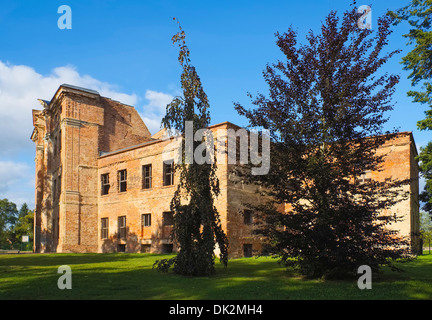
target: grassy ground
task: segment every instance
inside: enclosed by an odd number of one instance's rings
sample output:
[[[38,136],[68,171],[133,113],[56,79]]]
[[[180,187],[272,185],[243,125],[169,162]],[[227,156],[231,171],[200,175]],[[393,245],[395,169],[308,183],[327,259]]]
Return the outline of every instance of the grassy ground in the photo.
[[[152,269],[154,261],[168,256],[145,254],[27,254],[13,255],[0,255],[0,300],[13,299],[157,299],[165,300],[172,299],[213,299],[218,300],[229,299],[250,299],[254,300],[283,299],[432,299],[432,255],[423,255],[413,262],[403,265],[405,272],[397,273],[386,270],[379,278],[373,278],[372,290],[360,290],[357,285],[357,280],[345,281],[305,280],[296,274],[278,265],[276,260],[267,257],[230,260],[226,269],[217,262],[217,274],[211,277],[188,278],[169,273],[160,273]],[[69,265],[72,271],[72,290],[59,290],[56,284],[60,276],[57,272],[60,265]]]

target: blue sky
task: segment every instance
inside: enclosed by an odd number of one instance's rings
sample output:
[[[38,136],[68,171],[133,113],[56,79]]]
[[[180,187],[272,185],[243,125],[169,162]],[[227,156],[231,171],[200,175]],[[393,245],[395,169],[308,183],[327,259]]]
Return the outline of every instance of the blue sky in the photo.
[[[351,0],[267,1],[105,1],[52,0],[48,1],[8,1],[0,6],[0,38],[2,42],[0,57],[0,165],[0,198],[8,198],[20,205],[25,202],[34,207],[34,145],[30,140],[32,129],[31,110],[41,108],[36,99],[51,99],[58,85],[65,82],[98,90],[101,94],[135,106],[154,134],[166,103],[180,92],[179,76],[181,71],[177,59],[177,48],[172,45],[171,38],[178,30],[174,17],[179,19],[185,31],[192,61],[196,67],[210,101],[212,124],[228,121],[244,126],[247,122],[237,114],[233,107],[235,101],[250,105],[245,93],[268,92],[261,73],[267,63],[283,58],[275,43],[274,32],[284,32],[291,25],[298,30],[301,42],[310,28],[318,33],[321,23],[330,10],[342,12],[349,7]],[[390,115],[389,128],[398,127],[402,131],[412,131],[418,147],[432,139],[432,133],[417,131],[416,122],[424,117],[425,107],[411,102],[405,93],[412,88],[407,71],[402,70],[401,59],[410,49],[402,35],[408,31],[407,24],[395,27],[387,50],[402,49],[402,53],[394,57],[382,70],[400,74],[401,80],[394,95],[395,109]],[[357,1],[358,6],[365,4],[372,6],[372,28],[377,20],[388,9],[397,9],[407,4],[408,0]],[[72,30],[60,30],[56,24],[61,15],[57,11],[60,5],[68,5],[72,10]]]

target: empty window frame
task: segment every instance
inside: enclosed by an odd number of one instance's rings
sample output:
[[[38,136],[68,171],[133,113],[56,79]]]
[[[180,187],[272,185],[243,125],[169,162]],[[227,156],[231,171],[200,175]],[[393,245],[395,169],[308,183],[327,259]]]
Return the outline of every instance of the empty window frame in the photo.
[[[53,180],[52,191],[52,196],[54,200],[56,199],[57,189],[57,179],[55,179]]]
[[[118,219],[118,234],[120,239],[126,239],[126,216],[119,216]]]
[[[107,173],[101,175],[101,195],[107,195],[109,192],[110,185],[109,182],[109,174]]]
[[[58,153],[62,152],[61,151],[61,131],[60,129],[57,137],[57,145]]]
[[[174,184],[174,164],[173,160],[169,160],[171,161],[164,161],[163,166],[163,185],[166,186],[170,186]]]
[[[101,239],[108,239],[109,226],[109,222],[108,218],[101,218]]]
[[[162,253],[164,254],[168,254],[173,252],[173,244],[162,244]]]
[[[150,164],[148,165],[146,165],[142,166],[142,188],[145,189],[150,189],[152,186],[152,165]]]
[[[251,225],[253,222],[253,211],[251,210],[244,210],[243,214],[244,224],[247,225]]]
[[[163,223],[162,221],[163,226],[170,226],[174,225],[174,221],[173,212],[163,212]]]
[[[118,171],[118,191],[121,192],[126,192],[127,188],[127,172],[125,168],[124,170],[122,170]]]
[[[243,244],[243,253],[244,257],[251,257],[253,256],[252,245],[253,244]]]
[[[61,175],[59,175],[58,178],[57,188],[58,198],[60,198],[61,192]]]
[[[59,130],[57,134],[54,137],[54,143],[53,147],[54,151],[54,156],[57,156],[55,155],[60,154],[61,148],[61,130]]]
[[[150,253],[151,251],[151,244],[141,244],[141,253]]]
[[[56,156],[57,154],[57,143],[58,139],[57,141],[57,136],[54,136],[52,142],[53,140],[53,155]]]

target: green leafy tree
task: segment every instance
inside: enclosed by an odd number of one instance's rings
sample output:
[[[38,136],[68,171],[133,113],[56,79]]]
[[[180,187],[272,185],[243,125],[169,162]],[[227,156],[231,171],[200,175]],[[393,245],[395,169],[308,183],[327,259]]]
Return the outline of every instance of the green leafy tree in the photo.
[[[21,207],[18,213],[18,218],[14,226],[13,231],[15,239],[19,242],[23,241],[22,240],[22,236],[26,235],[29,236],[29,241],[32,242],[34,229],[33,230],[34,222],[34,212],[28,208],[28,206],[25,202]]]
[[[211,143],[211,139],[206,140],[204,136],[201,141],[193,140],[190,146],[182,138],[181,163],[176,163],[175,168],[180,180],[177,189],[171,202],[171,209],[174,213],[173,238],[179,246],[179,251],[176,257],[172,259],[159,261],[155,264],[159,270],[167,270],[172,264],[176,273],[189,276],[202,276],[214,273],[215,248],[217,243],[220,251],[220,260],[226,267],[228,260],[227,248],[228,244],[226,235],[222,229],[219,214],[214,204],[214,200],[219,194],[219,183],[216,173],[216,161],[200,164],[195,161],[188,161],[186,152],[196,150],[199,145]],[[192,124],[191,136],[195,137],[197,130],[207,128],[210,124],[209,103],[196,70],[190,60],[190,53],[185,40],[185,33],[179,24],[180,31],[172,39],[173,43],[179,46],[179,62],[182,67],[181,84],[183,91],[183,97],[175,97],[171,103],[167,105],[166,114],[162,121],[164,127],[170,131],[174,131],[184,138],[187,123]]]
[[[387,120],[385,114],[393,109],[391,98],[399,78],[395,75],[378,73],[379,68],[398,52],[382,53],[388,38],[392,21],[389,16],[379,17],[377,30],[359,29],[357,22],[360,16],[354,4],[341,18],[333,10],[326,18],[318,35],[310,31],[304,44],[299,45],[296,31],[291,27],[283,34],[276,33],[276,42],[284,56],[283,60],[267,66],[263,74],[269,89],[268,95],[259,94],[255,97],[249,94],[254,108],[248,109],[238,103],[234,105],[238,112],[248,118],[250,128],[265,128],[271,132],[271,167],[268,175],[244,175],[250,182],[260,184],[263,190],[272,200],[262,205],[255,206],[261,217],[257,227],[258,231],[268,237],[268,250],[279,257],[284,264],[299,269],[302,274],[312,278],[325,276],[329,278],[356,275],[359,266],[366,265],[378,272],[383,264],[396,268],[393,262],[397,259],[409,257],[408,242],[391,229],[390,223],[399,220],[390,209],[387,215],[382,213],[404,198],[405,194],[401,194],[401,186],[409,182],[395,180],[358,182],[364,172],[380,170],[383,163],[383,157],[376,154],[376,150],[389,139],[393,137],[392,133],[384,131],[383,125]],[[286,204],[290,205],[289,211],[282,212],[276,208]]]
[[[428,213],[421,211],[420,214],[420,231],[422,236],[423,242],[423,247],[427,246],[428,247],[430,252],[432,240],[432,221],[430,216]]]
[[[396,18],[396,23],[403,21],[407,21],[411,27],[410,31],[403,36],[409,39],[408,43],[415,46],[402,60],[405,70],[411,71],[409,77],[412,82],[412,86],[417,88],[408,92],[408,96],[412,97],[413,101],[427,106],[429,108],[425,112],[425,119],[418,121],[417,125],[420,130],[432,130],[432,27],[432,0],[412,0],[408,5],[395,12],[389,12],[391,16]],[[418,159],[420,163],[420,171],[426,182],[424,190],[420,195],[420,200],[425,203],[422,209],[432,215],[432,140],[425,147],[421,147]]]
[[[0,245],[10,245],[12,242],[13,232],[13,228],[18,218],[18,211],[15,203],[11,202],[7,199],[0,199]]]

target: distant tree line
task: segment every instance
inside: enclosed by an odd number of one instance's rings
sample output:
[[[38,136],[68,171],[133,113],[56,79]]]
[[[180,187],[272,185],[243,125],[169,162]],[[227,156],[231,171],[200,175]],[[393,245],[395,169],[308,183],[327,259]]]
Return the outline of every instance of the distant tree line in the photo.
[[[423,244],[423,250],[426,250],[425,249],[430,253],[432,242],[432,222],[430,216],[427,212],[421,211],[420,214],[420,231],[422,236]]]

